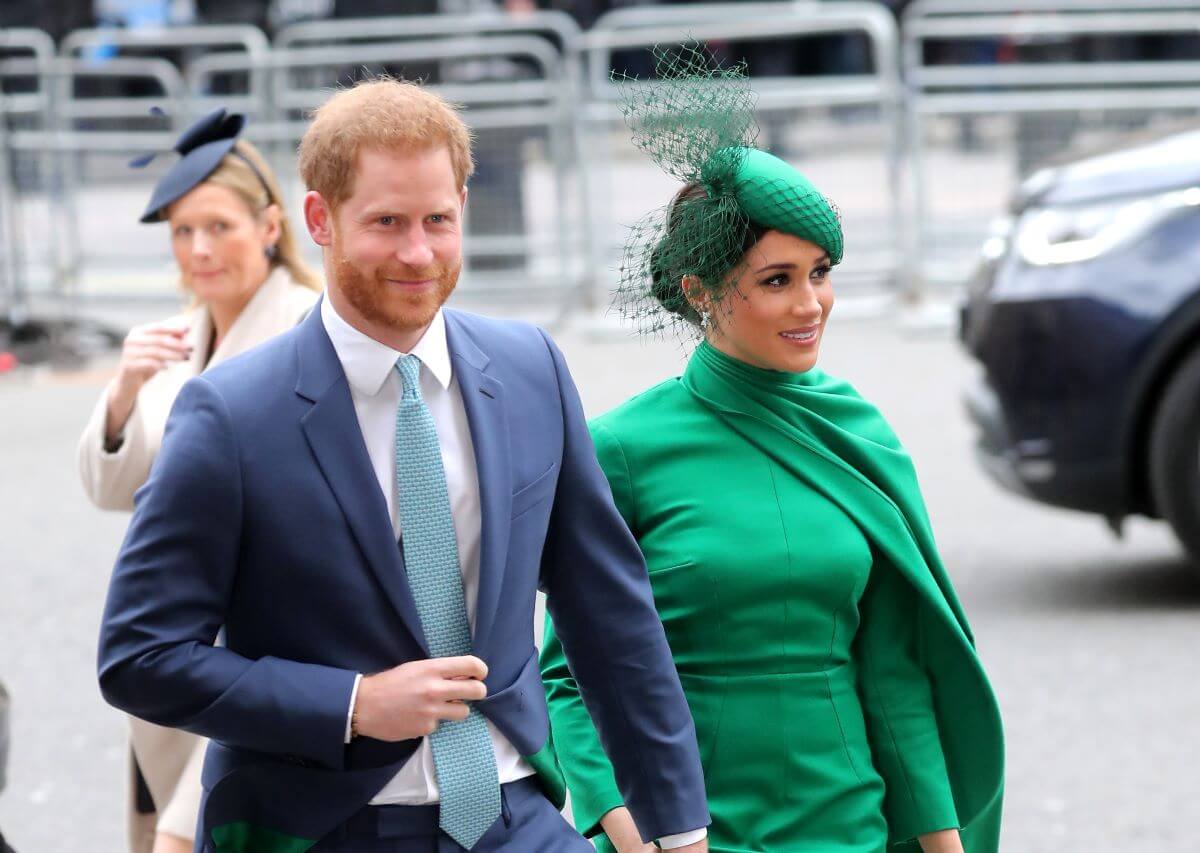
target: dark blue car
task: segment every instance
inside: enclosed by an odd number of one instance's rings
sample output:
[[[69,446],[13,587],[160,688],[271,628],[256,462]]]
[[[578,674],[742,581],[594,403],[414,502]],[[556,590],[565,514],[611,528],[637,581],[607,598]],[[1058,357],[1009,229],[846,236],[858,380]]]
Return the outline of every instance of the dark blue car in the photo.
[[[962,340],[984,369],[967,396],[967,409],[979,429],[979,459],[993,477],[1007,487],[1041,502],[1103,515],[1117,531],[1123,518],[1134,513],[1167,520],[1194,558],[1200,562],[1200,132],[1191,132],[1037,172],[1021,186],[1006,217],[984,247],[984,262],[969,287],[961,327]]]

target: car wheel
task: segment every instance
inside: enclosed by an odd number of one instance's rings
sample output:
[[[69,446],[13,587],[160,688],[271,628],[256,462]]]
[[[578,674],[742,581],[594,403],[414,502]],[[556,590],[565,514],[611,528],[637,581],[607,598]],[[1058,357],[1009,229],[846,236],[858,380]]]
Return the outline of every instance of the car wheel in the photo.
[[[1152,494],[1158,511],[1171,527],[1200,568],[1200,348],[1187,356],[1169,381],[1157,412],[1150,437],[1150,466]]]

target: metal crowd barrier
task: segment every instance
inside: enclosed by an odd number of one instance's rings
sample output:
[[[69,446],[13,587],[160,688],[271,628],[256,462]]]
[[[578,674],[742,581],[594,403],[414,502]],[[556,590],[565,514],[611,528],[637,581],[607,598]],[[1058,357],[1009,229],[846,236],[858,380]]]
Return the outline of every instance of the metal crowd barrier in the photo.
[[[244,81],[220,80],[220,90],[193,91],[193,97],[187,105],[191,116],[198,115],[219,104],[255,117],[263,111],[268,93],[266,76],[262,68],[271,49],[269,41],[263,32],[255,27],[242,25],[207,25],[203,26],[185,26],[156,29],[116,30],[110,28],[78,30],[67,35],[60,46],[60,55],[67,57],[84,57],[102,50],[115,51],[116,56],[134,55],[143,56],[149,53],[170,55],[182,74],[187,75],[191,66],[205,57],[213,55],[245,56],[247,65]]]
[[[479,12],[463,15],[437,15],[310,21],[294,24],[284,28],[275,36],[274,45],[276,49],[346,45],[472,35],[522,34],[538,36],[552,40],[561,52],[573,45],[580,35],[579,27],[570,16],[560,11],[535,11],[518,16],[511,16],[497,12]]]
[[[1184,50],[1176,60],[1138,58],[1134,40],[1144,36],[1192,38],[1200,32],[1200,0],[914,0],[903,17],[902,37],[889,13],[873,2],[778,2],[632,6],[608,12],[585,34],[562,12],[490,13],[304,22],[281,29],[273,45],[254,27],[188,27],[149,31],[84,30],[67,36],[56,54],[48,35],[32,30],[0,30],[0,305],[22,312],[32,296],[70,302],[82,277],[92,302],[175,297],[167,240],[151,241],[135,222],[146,194],[169,157],[136,174],[124,166],[129,155],[168,148],[182,124],[218,103],[251,114],[250,136],[272,158],[296,216],[300,196],[293,153],[310,111],[334,88],[366,73],[403,70],[460,104],[478,136],[479,171],[471,186],[463,295],[567,310],[583,301],[593,309],[607,306],[626,226],[668,201],[677,186],[631,146],[610,75],[613,69],[646,72],[650,47],[702,41],[724,60],[771,55],[775,70],[754,80],[764,144],[790,159],[827,191],[846,217],[848,259],[837,280],[852,290],[964,282],[993,217],[1022,177],[1048,163],[1139,129],[1165,131],[1200,114],[1200,59]],[[869,68],[803,76],[793,66],[814,38],[853,40],[868,46]],[[164,106],[170,118],[148,119],[151,104]],[[141,80],[136,95],[116,84],[131,77]]]
[[[20,319],[25,311],[25,267],[19,251],[16,189],[12,180],[11,167],[12,150],[8,138],[8,96],[0,92],[0,183],[0,307],[3,311],[3,317],[11,322]]]
[[[911,279],[915,288],[962,284],[970,274],[994,217],[1004,212],[1013,189],[1036,169],[1118,142],[1132,132],[1165,132],[1200,118],[1200,59],[1146,61],[1138,57],[1135,40],[1146,35],[1195,37],[1200,31],[1200,14],[1181,12],[1086,12],[1081,6],[1068,14],[1052,13],[920,16],[908,18],[902,35],[908,126],[906,149],[911,175],[912,222],[910,256],[919,261]],[[1101,41],[1108,57],[1094,62],[1077,56],[1085,40]],[[1003,46],[1008,62],[986,61],[988,46]],[[919,0],[926,12],[936,4],[949,8],[950,0]],[[942,51],[942,57],[932,55],[934,45]]]
[[[893,17],[876,4],[841,2],[822,5],[803,3],[753,3],[730,8],[713,7],[694,15],[692,7],[675,7],[676,23],[668,23],[666,8],[644,15],[654,26],[635,27],[639,15],[617,15],[586,33],[581,43],[585,85],[576,112],[581,127],[592,212],[590,268],[593,273],[591,307],[603,308],[615,279],[626,228],[648,212],[667,203],[678,186],[633,148],[619,111],[619,91],[608,75],[616,53],[698,41],[736,54],[728,43],[776,44],[789,51],[798,39],[817,36],[862,37],[871,45],[872,69],[863,73],[832,76],[784,76],[759,78],[754,85],[764,144],[795,163],[832,197],[846,218],[848,248],[846,265],[838,270],[838,283],[860,291],[891,286],[902,273],[902,210],[900,202],[902,139],[896,29]]]
[[[953,16],[953,17],[1009,14],[1017,15],[1034,13],[1070,15],[1080,14],[1089,15],[1110,12],[1138,12],[1195,11],[1200,5],[1196,0],[915,0],[905,8],[902,18],[904,26],[919,19]]]
[[[684,8],[674,5],[638,5],[613,8],[599,16],[590,31],[613,31],[654,27],[686,27],[696,22],[717,20],[754,19],[767,15],[777,14],[785,6],[790,6],[788,13],[810,13],[822,4],[822,0],[771,0],[767,2],[727,3],[690,3]]]
[[[0,62],[0,78],[34,78],[45,99],[45,113],[37,125],[6,130],[7,161],[23,164],[15,182],[23,188],[6,216],[13,254],[22,260],[17,275],[23,286],[18,303],[45,302],[60,310],[74,308],[80,293],[77,287],[83,272],[110,263],[123,274],[138,256],[129,249],[144,242],[131,229],[121,236],[121,223],[136,223],[136,207],[144,201],[144,193],[108,181],[116,167],[122,170],[131,155],[170,147],[188,102],[183,80],[174,65],[160,58],[113,58],[98,66],[87,60],[57,57],[50,59],[13,59]],[[133,80],[150,90],[140,97],[111,93]],[[148,114],[153,106],[176,118],[157,118]],[[90,84],[95,91],[81,98],[79,89]]]
[[[55,48],[53,40],[44,32],[34,29],[0,29],[0,59],[29,59],[39,63],[43,63],[55,57]],[[20,116],[41,117],[45,111],[45,102],[36,80],[31,80],[33,91],[11,91],[6,85],[4,92],[6,96],[5,113],[11,117]]]
[[[9,319],[19,318],[24,312],[26,297],[25,266],[21,249],[18,171],[23,163],[10,145],[9,136],[14,129],[37,126],[47,113],[46,95],[41,86],[41,78],[36,74],[22,77],[0,75],[0,306]],[[0,56],[5,62],[17,59],[31,60],[35,65],[44,64],[54,57],[54,44],[49,35],[38,29],[0,29]]]

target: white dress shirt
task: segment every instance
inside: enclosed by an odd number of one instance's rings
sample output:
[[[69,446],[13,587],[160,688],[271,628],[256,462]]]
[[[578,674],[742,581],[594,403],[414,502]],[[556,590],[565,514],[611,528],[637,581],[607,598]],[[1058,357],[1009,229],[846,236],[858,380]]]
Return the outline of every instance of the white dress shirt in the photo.
[[[421,362],[420,376],[421,394],[432,415],[438,435],[456,537],[468,620],[473,632],[480,573],[481,505],[473,444],[458,382],[452,371],[444,315],[439,311],[426,332],[410,352]],[[356,330],[338,314],[327,297],[321,301],[321,318],[347,378],[355,411],[375,476],[385,497],[397,542],[401,533],[395,490],[395,438],[396,416],[404,384],[394,365],[403,354]],[[417,805],[437,803],[439,796],[432,751],[427,738],[391,781],[370,801],[372,805],[394,804]],[[490,721],[486,721],[494,751],[500,784],[531,776],[536,772]],[[705,838],[706,829],[659,839],[664,850],[682,846]],[[356,680],[348,711],[346,737],[349,742],[349,719],[362,675]]]
[[[410,352],[421,362],[420,377],[421,394],[432,415],[439,441],[457,542],[467,616],[473,632],[480,571],[481,507],[473,444],[459,387],[453,372],[447,344],[444,315],[439,311],[426,333]],[[395,440],[396,416],[404,384],[394,367],[402,354],[363,334],[339,316],[327,297],[321,302],[321,317],[349,383],[353,403],[375,476],[385,497],[397,542],[401,533],[395,490]],[[439,795],[432,752],[428,740],[424,738],[414,754],[393,778],[370,803],[417,805],[439,802]],[[535,772],[511,743],[487,720],[501,784],[530,776]]]

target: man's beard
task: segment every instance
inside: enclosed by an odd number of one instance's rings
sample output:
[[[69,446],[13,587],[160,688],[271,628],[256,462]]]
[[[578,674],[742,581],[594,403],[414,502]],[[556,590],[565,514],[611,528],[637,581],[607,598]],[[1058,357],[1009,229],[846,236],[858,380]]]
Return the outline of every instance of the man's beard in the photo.
[[[399,331],[422,329],[432,321],[437,311],[455,289],[461,270],[461,259],[451,265],[436,264],[421,270],[402,267],[377,269],[368,274],[346,257],[335,239],[333,249],[335,254],[334,274],[338,288],[345,299],[367,322]],[[406,291],[402,287],[388,282],[389,278],[399,280],[432,280],[435,286],[417,291]]]

